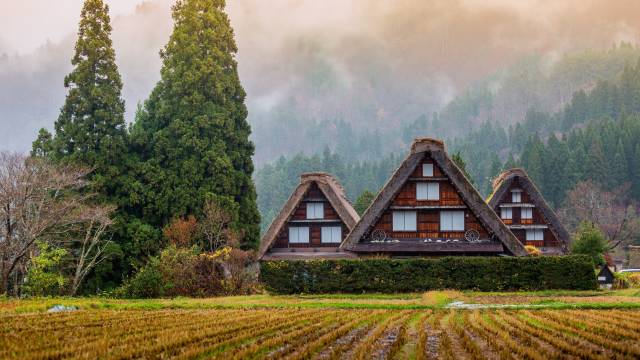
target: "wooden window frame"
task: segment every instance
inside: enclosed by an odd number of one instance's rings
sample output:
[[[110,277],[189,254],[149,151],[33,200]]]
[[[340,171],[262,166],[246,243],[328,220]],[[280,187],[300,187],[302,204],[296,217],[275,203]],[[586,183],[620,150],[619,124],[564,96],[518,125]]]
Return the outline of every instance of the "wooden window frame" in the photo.
[[[296,226],[294,227],[289,227],[289,237],[288,242],[291,244],[309,244],[310,242],[310,227],[306,226]],[[306,241],[300,241],[300,234],[302,229],[306,229]],[[294,237],[292,235],[295,230],[296,236],[296,241],[292,241]]]
[[[324,211],[324,203],[322,202],[308,202],[306,205],[306,219],[311,220],[318,220],[323,219],[325,218]],[[321,211],[320,215],[317,214],[317,207],[321,207]],[[313,208],[313,217],[311,216],[310,215],[310,208]]]
[[[509,208],[504,207],[500,209],[500,218],[503,220],[513,220],[513,209],[509,207]],[[510,216],[506,217],[504,216],[506,211],[508,211],[509,215]]]
[[[416,182],[416,200],[423,201],[440,201],[440,187],[438,182]],[[421,193],[419,188],[426,187],[424,190],[426,191],[426,197],[421,197],[419,196]]]
[[[440,211],[440,232],[464,232],[466,227],[465,220],[466,216],[465,211],[461,210],[456,210],[452,211]],[[454,228],[454,214],[462,214],[462,229]],[[450,228],[445,228],[444,224],[443,226],[445,216],[451,216],[451,223]]]
[[[434,177],[434,170],[435,172],[434,164],[432,163],[423,163],[422,166],[422,176],[425,177]],[[426,170],[429,169],[428,171]]]
[[[417,232],[417,211],[398,210],[392,212],[392,230],[395,232]],[[409,214],[413,214],[415,218],[414,222],[415,226],[411,229],[407,229],[406,222],[407,224],[406,218]],[[402,228],[396,228],[396,215],[402,215]]]
[[[325,226],[321,227],[321,243],[326,244],[340,244],[342,241],[342,227],[340,226]],[[329,240],[331,241],[326,241],[325,238],[325,232],[329,232],[331,238]],[[337,231],[337,242],[335,237],[336,235],[336,229]]]
[[[544,230],[542,229],[530,229],[525,231],[525,237],[526,241],[544,241]],[[534,234],[533,238],[530,238],[529,234],[532,233]],[[539,231],[540,235],[540,239],[536,236]]]

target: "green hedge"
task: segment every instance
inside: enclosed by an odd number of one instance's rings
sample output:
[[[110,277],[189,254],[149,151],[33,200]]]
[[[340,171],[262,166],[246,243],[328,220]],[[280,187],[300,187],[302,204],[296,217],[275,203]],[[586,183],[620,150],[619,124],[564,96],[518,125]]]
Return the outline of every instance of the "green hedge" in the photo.
[[[260,278],[268,291],[283,294],[308,293],[356,293],[377,292],[381,293],[414,292],[443,289],[494,291],[562,289],[589,290],[598,288],[593,262],[588,256],[578,256],[536,257],[447,257],[436,259],[363,259],[353,260],[263,261],[261,265]]]

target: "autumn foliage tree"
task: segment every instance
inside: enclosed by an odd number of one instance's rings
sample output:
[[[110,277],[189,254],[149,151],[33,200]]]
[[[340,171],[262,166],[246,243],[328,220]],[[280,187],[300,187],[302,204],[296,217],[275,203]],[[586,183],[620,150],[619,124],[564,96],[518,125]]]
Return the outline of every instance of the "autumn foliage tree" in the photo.
[[[198,222],[194,216],[189,216],[187,217],[179,217],[175,218],[164,228],[163,233],[166,240],[172,245],[179,247],[188,247],[192,246],[198,233]]]

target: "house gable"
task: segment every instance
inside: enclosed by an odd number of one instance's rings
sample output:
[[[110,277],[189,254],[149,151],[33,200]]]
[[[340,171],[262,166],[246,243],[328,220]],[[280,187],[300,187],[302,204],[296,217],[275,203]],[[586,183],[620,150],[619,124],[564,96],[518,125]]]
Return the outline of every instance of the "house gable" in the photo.
[[[302,175],[299,184],[274,220],[261,240],[259,257],[300,258],[327,257],[336,257],[341,242],[359,219],[359,217],[346,197],[343,189],[334,177],[325,173],[308,173]]]
[[[524,248],[490,208],[486,204],[462,172],[447,155],[442,142],[434,139],[425,138],[415,140],[410,153],[381,190],[372,204],[342,245],[345,250],[360,252],[435,254],[461,253],[470,254],[494,254],[505,253],[515,255],[526,255]],[[432,199],[420,200],[417,188],[420,182],[438,182],[438,200]],[[423,168],[424,164],[433,164],[433,172],[427,171],[428,176],[424,176]],[[394,229],[394,221],[401,224],[403,220],[407,228]],[[408,212],[408,218],[400,214],[394,216],[394,212]]]
[[[494,181],[494,190],[488,199],[488,203],[502,219],[522,244],[535,246],[541,248],[546,254],[560,254],[567,253],[570,241],[570,236],[555,213],[544,199],[541,193],[524,170],[516,168],[505,171]]]

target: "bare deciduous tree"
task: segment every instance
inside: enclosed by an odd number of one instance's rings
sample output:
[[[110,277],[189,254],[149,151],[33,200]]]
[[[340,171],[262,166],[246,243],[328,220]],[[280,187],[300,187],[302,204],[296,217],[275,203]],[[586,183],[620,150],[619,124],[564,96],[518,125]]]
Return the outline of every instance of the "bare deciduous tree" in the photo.
[[[615,249],[621,244],[627,244],[640,234],[640,219],[637,214],[635,204],[629,200],[631,196],[628,196],[629,186],[623,186],[610,192],[602,189],[596,184],[591,181],[585,181],[577,184],[567,195],[566,205],[558,212],[565,223],[571,230],[575,230],[580,222],[587,221],[597,226],[605,235],[609,243],[609,250]]]
[[[56,167],[41,159],[28,158],[19,154],[7,153],[0,153],[0,216],[2,223],[0,230],[0,269],[2,280],[0,287],[0,293],[7,293],[9,286],[9,279],[19,262],[25,258],[37,239],[53,234],[60,226],[69,225],[70,221],[68,214],[72,213],[84,200],[84,196],[68,196],[69,192],[84,187],[84,178],[87,173],[87,169],[69,166],[63,167]]]
[[[106,258],[105,251],[111,242],[105,235],[108,228],[113,223],[110,217],[111,213],[115,210],[115,206],[94,206],[92,207],[83,207],[76,210],[77,230],[69,233],[70,235],[66,237],[72,248],[76,249],[76,253],[74,259],[74,271],[71,285],[70,294],[75,295],[87,274],[97,265]]]
[[[229,226],[232,221],[232,216],[228,213],[216,202],[209,200],[204,205],[202,218],[199,223],[200,232],[204,238],[208,246],[208,251],[214,251],[224,245],[235,245],[239,238],[239,236],[236,232],[229,228]]]

